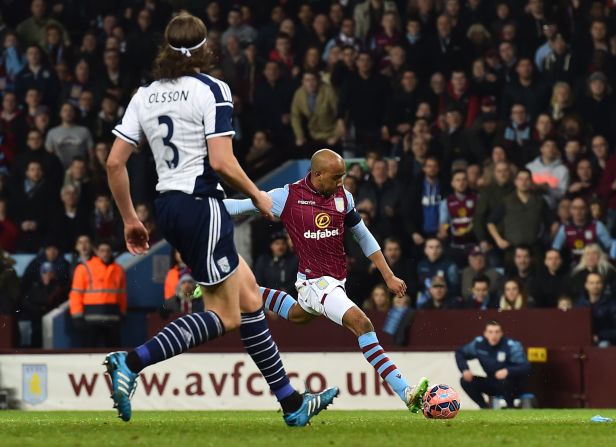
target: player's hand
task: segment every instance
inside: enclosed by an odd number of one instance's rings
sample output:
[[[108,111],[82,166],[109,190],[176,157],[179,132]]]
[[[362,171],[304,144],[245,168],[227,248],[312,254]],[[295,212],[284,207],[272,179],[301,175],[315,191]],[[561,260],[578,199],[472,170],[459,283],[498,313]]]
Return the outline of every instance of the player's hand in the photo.
[[[472,382],[473,378],[473,373],[469,370],[468,369],[463,371],[462,376],[463,380],[467,382]]]
[[[270,196],[264,191],[259,191],[257,195],[251,200],[255,206],[260,212],[262,216],[269,220],[275,219],[272,212],[273,202]]]
[[[498,370],[495,374],[495,378],[499,380],[504,380],[507,378],[508,374],[508,370],[505,368]]]
[[[124,234],[128,251],[133,255],[141,255],[146,254],[149,249],[149,234],[143,223],[138,220],[128,222],[124,222]]]
[[[399,278],[395,276],[393,276],[385,281],[390,291],[394,293],[398,296],[402,296],[406,293],[407,287],[404,281]]]

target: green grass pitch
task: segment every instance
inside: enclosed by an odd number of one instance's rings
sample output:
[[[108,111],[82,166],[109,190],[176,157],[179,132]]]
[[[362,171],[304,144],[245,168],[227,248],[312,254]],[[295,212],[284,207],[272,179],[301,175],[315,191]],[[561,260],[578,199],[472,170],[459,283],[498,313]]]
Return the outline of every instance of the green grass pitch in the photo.
[[[309,446],[368,446],[373,447],[406,446],[422,447],[441,446],[508,446],[542,446],[616,446],[616,423],[591,423],[590,418],[596,414],[612,417],[616,416],[616,410],[504,410],[500,411],[462,411],[456,419],[448,421],[427,420],[420,416],[401,411],[326,411],[315,418],[310,426],[303,428],[287,428],[278,413],[261,411],[156,412],[136,411],[130,423],[122,422],[111,412],[34,412],[0,411],[0,446],[47,446],[154,446],[177,447],[206,446],[240,446],[244,447],[282,445],[294,447]]]

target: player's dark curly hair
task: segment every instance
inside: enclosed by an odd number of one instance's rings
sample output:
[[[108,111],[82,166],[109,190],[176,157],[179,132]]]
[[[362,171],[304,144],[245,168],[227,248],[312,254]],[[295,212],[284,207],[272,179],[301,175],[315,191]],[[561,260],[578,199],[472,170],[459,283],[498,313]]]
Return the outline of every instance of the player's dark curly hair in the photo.
[[[188,57],[181,52],[172,49],[170,45],[177,48],[190,48],[199,44],[207,35],[207,29],[202,20],[187,13],[182,13],[172,19],[166,27],[164,41],[155,61],[152,74],[155,80],[174,80],[182,76],[194,74],[196,68],[206,72],[212,65],[213,54],[206,43],[197,49],[189,51],[192,56]]]

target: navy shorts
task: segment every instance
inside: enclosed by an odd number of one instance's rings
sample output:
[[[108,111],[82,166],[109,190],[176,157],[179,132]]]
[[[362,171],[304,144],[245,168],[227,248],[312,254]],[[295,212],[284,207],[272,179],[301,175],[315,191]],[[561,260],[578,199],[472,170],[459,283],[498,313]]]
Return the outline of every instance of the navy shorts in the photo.
[[[238,268],[239,258],[233,240],[233,222],[222,201],[216,198],[189,195],[181,192],[166,192],[156,198],[155,203],[158,225],[164,238],[179,251],[183,260],[190,269],[196,282],[205,285],[213,285],[222,282]]]

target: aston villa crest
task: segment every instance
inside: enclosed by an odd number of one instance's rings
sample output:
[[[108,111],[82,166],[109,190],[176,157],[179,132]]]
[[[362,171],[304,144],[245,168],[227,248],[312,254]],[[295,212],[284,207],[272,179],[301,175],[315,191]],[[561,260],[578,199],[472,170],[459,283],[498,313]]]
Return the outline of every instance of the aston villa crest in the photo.
[[[339,197],[336,197],[335,199],[334,197],[335,207],[338,212],[344,212],[344,199]]]
[[[24,364],[22,367],[22,400],[26,403],[33,405],[39,404],[43,402],[47,399],[47,365],[41,364]]]

